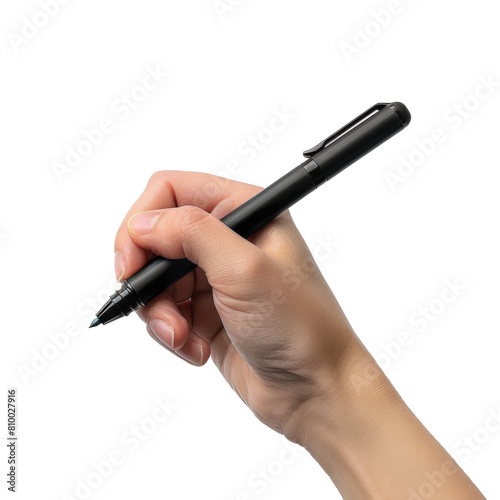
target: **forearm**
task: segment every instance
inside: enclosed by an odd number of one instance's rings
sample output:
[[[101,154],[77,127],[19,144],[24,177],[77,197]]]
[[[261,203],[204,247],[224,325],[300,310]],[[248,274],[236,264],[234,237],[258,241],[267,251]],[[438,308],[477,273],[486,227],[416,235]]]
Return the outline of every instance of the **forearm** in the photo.
[[[402,499],[419,500],[423,498],[464,500],[481,499],[485,498],[446,451],[426,429],[405,404],[373,359],[360,343],[355,343],[354,352],[347,353],[333,378],[325,384],[323,401],[314,403],[307,412],[308,418],[297,427],[297,439],[312,455],[329,475],[345,499]]]

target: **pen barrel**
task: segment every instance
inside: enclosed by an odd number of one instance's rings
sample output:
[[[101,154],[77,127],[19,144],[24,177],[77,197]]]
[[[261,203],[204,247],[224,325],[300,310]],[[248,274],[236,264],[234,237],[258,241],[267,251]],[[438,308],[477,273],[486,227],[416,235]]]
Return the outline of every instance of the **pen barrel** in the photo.
[[[247,238],[263,227],[298,201],[316,189],[316,186],[311,176],[304,168],[305,164],[312,163],[310,159],[301,165],[295,168],[272,184],[248,200],[223,218],[220,220],[225,224],[242,237]]]
[[[235,232],[244,238],[249,237],[308,194],[316,189],[316,185],[312,177],[305,168],[310,163],[317,168],[313,160],[308,160],[288,173],[241,205],[220,220]],[[186,259],[168,259],[161,257],[156,257],[135,274],[126,280],[125,284],[131,287],[140,300],[140,305],[144,306],[174,283],[196,268],[195,264]]]
[[[184,276],[197,267],[195,264],[186,259],[168,259],[161,257],[155,257],[136,273],[125,281],[124,283],[132,288],[139,300],[139,305],[144,306]]]
[[[248,200],[223,218],[222,222],[242,237],[247,238],[262,228],[279,215],[319,186],[377,147],[404,128],[408,123],[409,118],[402,113],[406,108],[399,103],[385,104],[352,128],[348,128],[330,144],[325,144],[323,148],[306,161]],[[188,273],[196,268],[195,264],[186,259],[178,259],[174,260],[156,257],[134,275],[126,280],[125,285],[132,290],[126,297],[137,297],[141,306],[145,305]]]
[[[376,112],[365,120],[340,137],[335,141],[313,156],[314,160],[322,171],[326,179],[329,180],[343,170],[373,150],[399,132],[404,129],[406,125],[399,111],[394,104],[389,104]]]

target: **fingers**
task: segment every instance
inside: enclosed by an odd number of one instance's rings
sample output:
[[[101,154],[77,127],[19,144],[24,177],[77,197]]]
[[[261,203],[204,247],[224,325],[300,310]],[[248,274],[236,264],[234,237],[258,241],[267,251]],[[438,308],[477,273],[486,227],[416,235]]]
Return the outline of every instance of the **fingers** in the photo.
[[[189,336],[186,342],[182,348],[177,350],[173,350],[168,346],[163,343],[151,329],[148,325],[147,330],[150,336],[160,345],[180,358],[195,366],[203,366],[208,360],[210,356],[210,346],[204,341],[198,338],[193,334]]]
[[[159,320],[175,331],[175,343],[171,338],[168,328],[163,328],[160,323],[154,330],[169,346],[175,349],[182,347],[186,339],[187,332],[190,328],[196,335],[210,343],[217,334],[223,327],[221,319],[214,304],[211,287],[209,289],[196,292],[188,302],[179,303],[169,292],[164,292],[146,306],[138,309],[136,314],[148,325]],[[163,336],[162,331],[168,331]],[[201,268],[196,271],[202,273]]]
[[[135,244],[158,255],[173,259],[186,258],[201,267],[206,273],[209,283],[213,288],[216,284],[229,286],[251,275],[253,271],[259,272],[264,268],[261,264],[264,259],[265,254],[257,247],[237,234],[215,217],[200,208],[192,206],[185,206],[177,208],[141,212],[135,215],[129,220],[128,227],[130,237]]]
[[[190,303],[186,302],[182,304],[176,305],[170,296],[165,292],[145,307],[141,308],[138,313],[142,320],[146,323],[148,332],[153,339],[163,347],[185,360],[194,365],[200,366],[206,363],[210,356],[210,345],[206,340],[199,337],[190,327]]]
[[[144,266],[151,257],[151,252],[142,248],[130,239],[127,224],[131,216],[138,212],[188,205],[197,206],[210,213],[219,219],[228,213],[261,190],[259,187],[230,180],[208,174],[193,172],[169,171],[162,171],[154,174],[150,179],[145,190],[126,215],[118,231],[115,241],[115,264],[117,279],[126,279]]]
[[[159,340],[164,344],[171,349],[178,349],[182,347],[186,341],[190,330],[190,327],[186,319],[181,314],[175,302],[169,294],[164,293],[144,307],[139,308],[137,312],[140,317],[151,329]]]
[[[264,254],[261,250],[229,229],[219,219],[262,190],[259,187],[227,180],[219,177],[192,172],[165,171],[154,174],[143,193],[129,211],[118,231],[115,242],[117,278],[125,279],[143,267],[153,255],[162,255],[168,258],[187,258],[200,267],[176,283],[165,293],[140,310],[139,314],[146,323],[148,332],[158,343],[193,364],[200,365],[207,361],[211,352],[210,343],[220,337],[225,335],[221,319],[214,304],[212,288],[214,283],[225,284],[230,291],[236,283],[244,284],[248,275],[257,275],[264,269],[260,264]]]

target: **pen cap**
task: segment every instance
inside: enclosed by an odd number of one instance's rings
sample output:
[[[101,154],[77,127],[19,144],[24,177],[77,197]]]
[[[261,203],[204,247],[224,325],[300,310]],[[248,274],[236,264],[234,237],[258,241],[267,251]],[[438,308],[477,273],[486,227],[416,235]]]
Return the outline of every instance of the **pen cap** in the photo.
[[[381,103],[374,106],[311,150],[306,151],[304,155],[314,161],[322,171],[325,178],[329,180],[350,165],[355,162],[405,128],[411,122],[411,115],[407,107],[398,101],[394,103]]]
[[[395,102],[390,104],[389,104],[396,112],[400,117],[403,123],[404,128],[405,127],[410,123],[411,119],[411,114],[407,107],[402,103],[400,102]]]

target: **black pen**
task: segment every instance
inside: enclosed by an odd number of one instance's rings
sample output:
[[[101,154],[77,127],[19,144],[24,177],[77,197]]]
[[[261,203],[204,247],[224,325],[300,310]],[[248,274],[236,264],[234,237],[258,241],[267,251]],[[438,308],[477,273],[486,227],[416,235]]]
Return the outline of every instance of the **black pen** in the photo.
[[[221,221],[242,237],[248,238],[298,201],[356,161],[405,128],[411,122],[411,115],[406,106],[399,102],[377,104],[368,110],[313,148],[305,152],[306,161],[228,214]],[[168,259],[161,257],[155,257],[140,270],[124,281],[122,286],[98,312],[90,327],[109,323],[121,317],[127,316],[140,306],[144,306],[177,281],[198,266],[186,259]]]

